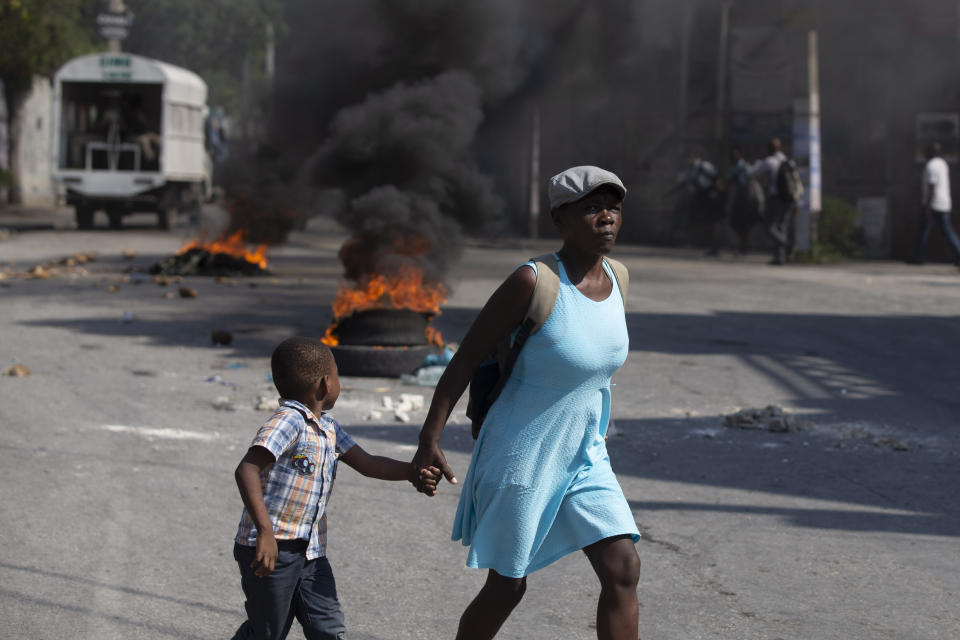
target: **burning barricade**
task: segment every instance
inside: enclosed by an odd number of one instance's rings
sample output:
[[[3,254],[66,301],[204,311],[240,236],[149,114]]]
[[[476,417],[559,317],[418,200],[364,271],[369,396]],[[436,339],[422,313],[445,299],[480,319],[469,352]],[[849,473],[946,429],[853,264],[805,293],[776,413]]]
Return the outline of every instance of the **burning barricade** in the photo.
[[[430,325],[433,318],[441,313],[440,305],[446,301],[448,292],[442,283],[425,281],[423,270],[411,264],[401,264],[392,275],[373,274],[363,277],[354,286],[342,285],[333,304],[334,319],[322,341],[332,348],[342,375],[397,377],[415,370],[426,357],[443,345],[441,333]]]

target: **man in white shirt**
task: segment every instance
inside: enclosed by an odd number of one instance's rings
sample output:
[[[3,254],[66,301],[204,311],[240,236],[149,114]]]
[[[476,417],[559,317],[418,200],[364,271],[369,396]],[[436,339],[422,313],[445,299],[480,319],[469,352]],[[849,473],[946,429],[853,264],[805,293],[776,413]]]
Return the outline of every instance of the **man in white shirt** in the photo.
[[[940,156],[941,150],[939,143],[932,143],[926,150],[927,163],[924,168],[921,189],[921,203],[924,214],[915,253],[911,263],[922,264],[929,235],[934,222],[938,224],[949,242],[954,253],[956,266],[960,266],[960,243],[950,221],[952,205],[950,189],[950,175],[948,163]]]
[[[756,179],[764,186],[766,194],[764,217],[764,227],[774,243],[773,256],[770,264],[781,265],[785,263],[792,248],[789,231],[789,225],[792,221],[791,213],[795,205],[780,197],[778,186],[778,176],[781,165],[788,159],[782,150],[782,142],[777,138],[773,138],[768,145],[769,155],[752,166],[750,176]]]

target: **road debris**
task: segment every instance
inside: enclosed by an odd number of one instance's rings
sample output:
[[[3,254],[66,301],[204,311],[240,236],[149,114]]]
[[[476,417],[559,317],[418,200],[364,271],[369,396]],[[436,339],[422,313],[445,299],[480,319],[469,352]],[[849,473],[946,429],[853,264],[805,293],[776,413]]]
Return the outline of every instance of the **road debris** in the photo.
[[[2,371],[4,376],[13,377],[25,377],[31,375],[31,371],[26,365],[20,364],[16,364]]]
[[[185,298],[197,298],[199,294],[197,290],[189,287],[179,287],[179,293],[180,297]]]
[[[213,329],[211,332],[211,340],[214,345],[221,345],[225,346],[230,345],[233,341],[234,337],[232,333],[228,331],[220,329]]]
[[[813,423],[809,420],[788,414],[780,407],[773,405],[769,405],[763,409],[753,408],[746,408],[724,417],[724,424],[728,427],[749,430],[761,430],[778,433],[810,431],[813,427]]]
[[[262,395],[257,397],[257,400],[255,404],[255,409],[261,411],[275,411],[279,409],[279,400],[275,397]]]
[[[216,409],[222,411],[235,411],[238,409],[229,396],[217,396],[212,402],[212,406]]]

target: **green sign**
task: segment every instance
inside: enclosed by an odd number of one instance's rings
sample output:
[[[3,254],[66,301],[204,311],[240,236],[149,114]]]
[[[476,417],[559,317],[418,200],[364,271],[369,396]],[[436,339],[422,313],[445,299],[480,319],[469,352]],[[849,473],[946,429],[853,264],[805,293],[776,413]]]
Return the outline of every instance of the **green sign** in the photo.
[[[131,59],[129,56],[121,55],[101,55],[99,61],[102,78],[109,81],[128,81],[132,80]]]

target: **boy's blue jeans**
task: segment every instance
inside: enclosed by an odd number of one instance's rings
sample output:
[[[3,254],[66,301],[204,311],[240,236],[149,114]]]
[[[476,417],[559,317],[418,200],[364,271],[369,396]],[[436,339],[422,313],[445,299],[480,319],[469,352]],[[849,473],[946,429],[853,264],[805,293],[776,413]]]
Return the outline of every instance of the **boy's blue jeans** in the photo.
[[[242,588],[246,598],[245,606],[248,618],[235,633],[234,640],[284,640],[295,618],[301,623],[306,640],[339,640],[345,638],[344,617],[337,597],[334,577],[329,563],[325,557],[307,560],[305,555],[306,541],[278,541],[278,556],[273,573],[263,578],[257,577],[250,565],[255,560],[256,548],[235,544],[234,557],[240,567]]]

